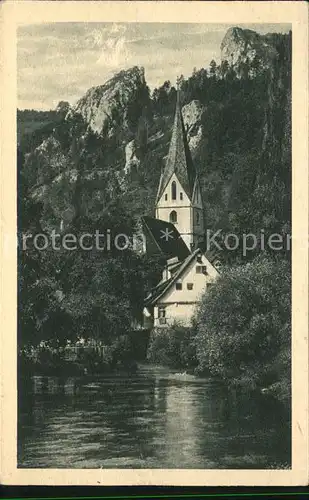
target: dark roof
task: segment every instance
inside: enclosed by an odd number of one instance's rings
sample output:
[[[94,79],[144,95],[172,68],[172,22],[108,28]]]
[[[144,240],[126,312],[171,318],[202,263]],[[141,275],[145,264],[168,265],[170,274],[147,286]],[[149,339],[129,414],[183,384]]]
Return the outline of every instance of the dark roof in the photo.
[[[158,285],[150,290],[144,302],[144,304],[146,307],[154,303],[157,298],[166,290],[168,286],[171,282],[173,278],[172,276],[170,279],[164,281],[160,281]]]
[[[184,125],[178,97],[177,96],[177,101],[173,128],[169,151],[165,168],[161,176],[157,197],[157,201],[159,200],[163,192],[173,173],[175,173],[187,195],[191,198],[192,197],[194,185],[196,177],[196,171],[192,159],[189,147],[187,142],[186,133]]]
[[[161,253],[168,259],[176,256],[181,261],[187,257],[190,253],[189,249],[184,242],[176,228],[172,223],[151,217],[143,216],[141,219],[144,235],[146,239],[146,249],[147,253]],[[168,234],[168,238],[163,235]]]

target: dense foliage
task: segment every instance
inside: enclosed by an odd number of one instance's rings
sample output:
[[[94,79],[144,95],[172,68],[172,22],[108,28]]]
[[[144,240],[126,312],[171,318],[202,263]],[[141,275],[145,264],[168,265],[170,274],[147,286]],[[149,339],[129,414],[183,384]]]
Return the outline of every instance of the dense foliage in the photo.
[[[58,112],[54,110],[47,111],[27,110],[17,110],[18,136],[18,143],[22,138],[24,136],[30,134],[42,128],[50,126],[52,124],[53,126],[64,118],[63,114]]]
[[[284,260],[276,261],[260,255],[253,261],[245,265],[229,268],[220,276],[215,287],[203,296],[196,319],[197,325],[196,346],[199,372],[206,371],[236,385],[254,388],[272,386],[272,390],[278,392],[281,398],[288,398],[290,383],[291,323],[291,277],[289,263]]]
[[[34,201],[27,193],[26,179],[22,178],[20,182],[19,203],[19,347],[36,346],[43,340],[51,342],[55,345],[65,345],[68,340],[85,339],[89,338],[109,344],[114,343],[117,338],[129,333],[141,319],[142,305],[146,287],[153,286],[157,278],[158,263],[156,259],[148,259],[144,256],[140,256],[130,249],[122,250],[112,247],[110,251],[94,249],[87,251],[80,248],[69,250],[62,248],[54,250],[51,246],[42,251],[35,248],[31,239],[26,241],[27,248],[23,248],[22,234],[29,233],[50,235],[42,225],[43,204]],[[97,226],[105,237],[106,229],[112,227],[115,234],[119,233],[132,234],[133,223],[128,216],[117,209],[117,198],[114,207],[110,206],[107,215],[101,214],[99,226],[77,206],[73,205],[74,215],[64,231],[60,232],[62,238],[73,233],[77,238],[83,234],[83,227],[90,234]]]

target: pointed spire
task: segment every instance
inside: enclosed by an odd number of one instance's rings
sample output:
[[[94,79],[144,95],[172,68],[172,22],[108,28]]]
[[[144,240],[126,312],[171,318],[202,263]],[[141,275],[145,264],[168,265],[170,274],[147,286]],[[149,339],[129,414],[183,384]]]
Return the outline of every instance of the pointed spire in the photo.
[[[173,128],[168,155],[165,168],[161,176],[157,199],[159,200],[163,192],[173,173],[175,173],[187,195],[191,198],[193,193],[194,184],[196,177],[196,173],[187,141],[186,134],[181,111],[180,96],[180,85],[181,79],[178,77],[176,83],[177,89],[176,108]]]

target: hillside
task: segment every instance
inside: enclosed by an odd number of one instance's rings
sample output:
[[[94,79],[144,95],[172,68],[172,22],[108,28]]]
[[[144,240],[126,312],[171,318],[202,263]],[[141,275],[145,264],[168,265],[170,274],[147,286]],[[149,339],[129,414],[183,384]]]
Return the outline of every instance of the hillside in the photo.
[[[36,131],[59,121],[59,117],[56,111],[47,111],[25,110],[17,110],[17,123],[18,127],[17,132],[17,142],[20,143],[23,137],[33,133]]]
[[[106,228],[132,233],[141,215],[152,215],[159,178],[168,150],[176,98],[175,88],[166,81],[150,95],[143,68],[133,67],[114,76],[111,80],[91,89],[69,110],[34,115],[25,126],[28,111],[18,112],[19,153],[18,158],[19,192],[19,228],[21,232],[40,230],[49,233],[54,229],[77,234],[84,229],[88,232]],[[290,227],[291,163],[291,35],[259,35],[253,31],[234,28],[226,34],[221,47],[222,61],[211,61],[210,68],[195,70],[190,78],[181,80],[181,98],[189,145],[202,182],[206,224],[208,229],[239,234],[264,230],[266,235],[275,232],[288,232]],[[40,283],[50,300],[43,319],[37,311],[33,312],[37,331],[48,331],[41,325],[55,314],[79,324],[79,328],[87,329],[98,312],[98,300],[113,312],[112,304],[122,302],[124,314],[131,315],[133,302],[138,310],[136,295],[142,300],[143,290],[138,284],[143,278],[146,288],[154,277],[149,275],[151,263],[129,260],[137,257],[96,255],[75,252],[63,255],[48,252],[44,255],[22,252],[21,265],[25,274],[24,283]],[[240,251],[226,253],[226,260],[238,264],[255,256],[254,251],[244,258]],[[120,289],[114,290],[110,273],[115,273],[117,268]],[[67,302],[58,303],[53,293],[60,289],[67,298]],[[103,288],[113,290],[112,297],[101,296]],[[29,298],[21,283],[21,293],[29,303]],[[135,286],[125,285],[133,274]],[[104,276],[97,270],[100,265],[105,266]]]

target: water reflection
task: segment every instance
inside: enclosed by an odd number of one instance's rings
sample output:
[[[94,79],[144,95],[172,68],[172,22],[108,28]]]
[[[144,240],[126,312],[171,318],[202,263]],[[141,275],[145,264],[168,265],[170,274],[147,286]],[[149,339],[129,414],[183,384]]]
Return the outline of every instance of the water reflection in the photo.
[[[254,397],[227,390],[219,384],[209,380],[202,380],[192,376],[182,376],[160,368],[144,367],[136,375],[129,377],[125,376],[68,378],[52,377],[36,377],[21,386],[19,402],[19,436],[18,459],[19,467],[90,468],[130,467],[135,468],[268,468],[277,464],[288,464],[290,455],[288,420],[280,405],[271,399]]]

